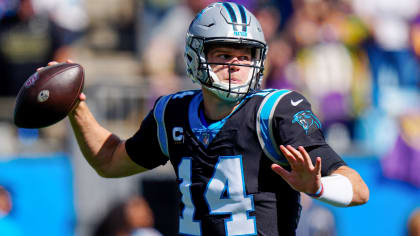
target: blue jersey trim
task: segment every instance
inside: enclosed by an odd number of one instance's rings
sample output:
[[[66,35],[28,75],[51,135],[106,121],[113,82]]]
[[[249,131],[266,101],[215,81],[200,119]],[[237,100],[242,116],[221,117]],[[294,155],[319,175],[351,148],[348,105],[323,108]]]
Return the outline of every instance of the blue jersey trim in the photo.
[[[261,90],[251,93],[247,95],[246,96],[244,100],[249,99],[255,96],[262,96],[264,97],[271,93],[275,91],[279,91],[276,89],[265,89]]]
[[[189,105],[189,114],[188,114],[190,126],[192,131],[194,135],[206,148],[210,142],[211,142],[213,138],[219,131],[221,127],[217,127],[213,126],[211,130],[210,127],[206,127],[206,126],[201,120],[199,116],[199,108],[202,101],[203,100],[202,93],[198,93],[198,94],[194,96]],[[217,124],[221,126],[224,124]],[[220,122],[215,122],[218,123]]]
[[[272,160],[277,163],[283,164],[287,164],[287,160],[285,160],[281,153],[277,143],[274,138],[272,127],[272,120],[276,108],[281,99],[286,95],[292,91],[288,90],[277,90],[265,97],[261,104],[257,114],[256,124],[258,137],[262,148],[265,154]]]
[[[157,103],[154,110],[154,117],[156,121],[157,125],[158,140],[159,142],[162,153],[168,157],[169,157],[168,143],[168,139],[164,120],[164,115],[167,104],[170,99],[171,99],[172,95],[169,95],[162,97]]]
[[[207,147],[223,127],[226,122],[233,114],[243,103],[245,100],[243,99],[233,111],[227,116],[221,120],[207,125],[205,121],[203,122],[200,117],[199,110],[200,104],[204,100],[201,92],[194,96],[189,105],[189,116],[188,114],[190,126],[196,138],[206,147]]]

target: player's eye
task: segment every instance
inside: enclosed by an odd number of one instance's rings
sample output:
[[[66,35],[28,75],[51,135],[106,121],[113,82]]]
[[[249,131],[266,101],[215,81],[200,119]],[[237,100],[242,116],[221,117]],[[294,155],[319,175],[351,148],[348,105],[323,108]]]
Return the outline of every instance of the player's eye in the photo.
[[[245,55],[246,56],[239,56],[238,59],[240,61],[245,61],[243,62],[250,61],[251,61],[251,58],[250,57]]]
[[[219,54],[218,56],[219,58],[224,60],[228,60],[232,58],[232,56],[228,54]]]

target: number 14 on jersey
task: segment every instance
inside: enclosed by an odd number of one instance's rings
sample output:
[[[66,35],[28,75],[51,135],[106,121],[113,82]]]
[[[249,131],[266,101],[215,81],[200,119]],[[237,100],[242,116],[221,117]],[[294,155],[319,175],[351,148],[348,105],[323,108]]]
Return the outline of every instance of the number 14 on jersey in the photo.
[[[225,220],[226,235],[257,235],[255,216],[249,216],[249,212],[254,210],[253,197],[246,194],[244,175],[242,165],[242,156],[220,156],[213,175],[207,185],[204,195],[206,201],[211,215],[228,214],[232,216]],[[193,203],[190,188],[191,184],[192,162],[191,158],[183,158],[178,167],[179,177],[182,181],[179,186],[182,196],[181,200],[185,206],[180,217],[180,233],[190,235],[202,235],[200,221],[194,220],[195,207]]]

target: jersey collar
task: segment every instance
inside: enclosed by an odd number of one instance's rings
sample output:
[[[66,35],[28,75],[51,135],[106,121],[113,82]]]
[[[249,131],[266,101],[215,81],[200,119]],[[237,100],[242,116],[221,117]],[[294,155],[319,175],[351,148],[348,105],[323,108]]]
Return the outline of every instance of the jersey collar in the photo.
[[[207,126],[206,122],[201,120],[199,113],[200,105],[203,101],[202,92],[196,94],[189,104],[189,112],[188,114],[190,127],[197,139],[206,147],[208,146],[217,134],[222,128],[226,122],[232,115],[242,104],[244,100],[241,101],[239,105],[235,109],[235,110],[223,119],[216,122],[212,123]]]

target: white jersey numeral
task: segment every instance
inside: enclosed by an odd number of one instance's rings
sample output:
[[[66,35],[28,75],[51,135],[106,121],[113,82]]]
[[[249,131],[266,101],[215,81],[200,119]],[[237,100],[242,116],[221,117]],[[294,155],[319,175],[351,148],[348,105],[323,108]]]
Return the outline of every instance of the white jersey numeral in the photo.
[[[182,195],[181,201],[184,205],[184,208],[180,217],[179,224],[179,232],[184,234],[193,235],[201,235],[201,229],[200,222],[194,221],[193,218],[195,212],[195,208],[192,202],[190,187],[191,183],[191,158],[183,158],[178,167],[179,177],[182,181],[179,186],[180,191]]]
[[[254,211],[253,201],[253,197],[246,194],[244,177],[242,163],[242,156],[220,156],[218,162],[215,167],[215,171],[213,176],[210,180],[204,193],[204,196],[209,208],[210,214],[231,214],[231,218],[225,220],[226,235],[253,235],[257,234],[255,217],[248,216],[249,211]],[[182,200],[185,206],[180,219],[184,223],[180,224],[180,233],[196,235],[201,235],[190,233],[194,230],[196,233],[196,227],[200,227],[200,223],[193,220],[192,216],[195,210],[191,198],[191,192],[188,188],[191,183],[191,179],[186,178],[191,176],[191,162],[191,158],[184,158],[179,166],[179,177],[183,176],[180,186],[180,190],[183,195]],[[187,219],[191,222],[186,223]],[[186,213],[192,215],[185,215]]]

